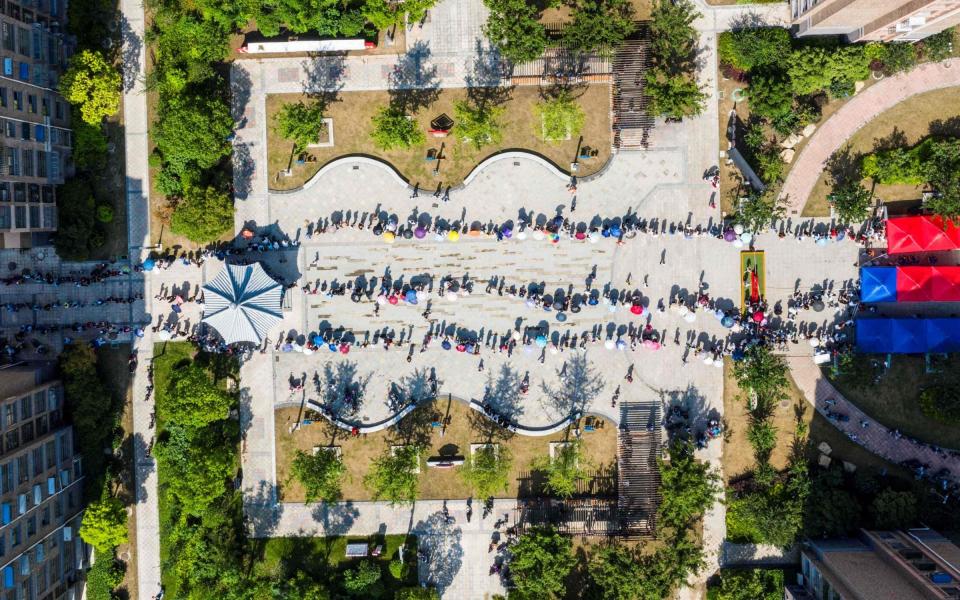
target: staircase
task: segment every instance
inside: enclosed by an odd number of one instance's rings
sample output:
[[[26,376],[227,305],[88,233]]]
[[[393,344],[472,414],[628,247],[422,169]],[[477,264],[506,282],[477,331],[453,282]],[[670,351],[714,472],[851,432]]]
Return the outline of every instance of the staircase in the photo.
[[[644,94],[644,75],[650,65],[649,32],[647,28],[641,25],[634,39],[625,41],[616,52],[613,59],[613,121],[614,147],[621,150],[646,149],[650,130],[654,124],[654,120],[647,112],[647,99]]]
[[[656,403],[622,403],[621,408],[621,421],[618,433],[618,516],[622,534],[629,536],[651,536],[655,529],[655,520],[659,499],[659,488],[660,478],[657,460],[660,450],[660,406]]]

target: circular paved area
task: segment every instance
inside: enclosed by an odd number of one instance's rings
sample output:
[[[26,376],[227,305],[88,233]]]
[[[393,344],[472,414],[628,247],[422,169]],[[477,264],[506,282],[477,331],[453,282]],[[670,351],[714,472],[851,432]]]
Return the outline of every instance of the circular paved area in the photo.
[[[785,182],[781,194],[788,201],[788,214],[800,215],[827,161],[858,130],[878,115],[912,96],[934,90],[960,85],[960,65],[955,59],[938,63],[925,63],[908,72],[885,78],[856,95],[816,130],[813,136],[800,153]]]

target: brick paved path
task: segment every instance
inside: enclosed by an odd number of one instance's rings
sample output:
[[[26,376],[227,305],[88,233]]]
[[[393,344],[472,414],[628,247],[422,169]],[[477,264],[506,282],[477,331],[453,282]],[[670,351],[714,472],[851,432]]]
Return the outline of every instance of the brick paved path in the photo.
[[[788,362],[792,377],[806,398],[824,417],[828,409],[850,415],[850,422],[839,423],[829,420],[851,439],[873,453],[897,464],[911,458],[930,465],[929,473],[932,474],[943,468],[951,469],[953,480],[960,481],[960,459],[950,456],[944,456],[925,446],[918,445],[905,438],[897,438],[892,435],[889,429],[873,420],[855,405],[842,396],[830,382],[822,375],[819,367],[808,357],[788,357]],[[829,399],[836,400],[836,406],[829,406],[824,402]],[[859,424],[864,418],[870,423],[865,429]]]
[[[885,78],[856,95],[820,126],[798,156],[785,181],[781,195],[787,199],[789,214],[798,215],[802,213],[804,206],[828,160],[857,131],[878,115],[912,96],[934,90],[960,85],[960,65],[953,59],[939,63],[925,63],[908,72]]]

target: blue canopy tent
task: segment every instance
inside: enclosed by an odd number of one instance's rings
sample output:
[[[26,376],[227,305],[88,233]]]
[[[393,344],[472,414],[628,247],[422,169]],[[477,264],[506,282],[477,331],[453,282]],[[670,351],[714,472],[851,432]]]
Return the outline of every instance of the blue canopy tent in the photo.
[[[960,352],[960,319],[952,318],[866,318],[856,320],[856,346],[858,352],[877,354],[902,354],[945,353]]]
[[[897,302],[897,267],[864,267],[860,269],[861,298],[863,302],[868,303]]]

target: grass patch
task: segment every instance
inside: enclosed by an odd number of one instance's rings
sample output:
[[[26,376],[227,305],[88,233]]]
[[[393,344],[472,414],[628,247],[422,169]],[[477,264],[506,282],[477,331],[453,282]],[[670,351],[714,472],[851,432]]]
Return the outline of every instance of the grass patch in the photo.
[[[889,147],[890,143],[905,146],[913,145],[925,137],[940,131],[949,136],[960,136],[960,94],[955,87],[920,94],[907,99],[879,115],[855,133],[847,142],[852,155],[866,154],[882,147]],[[820,175],[803,211],[803,216],[829,216],[829,203],[826,196],[831,192],[829,172],[824,171]],[[924,185],[887,185],[877,184],[873,189],[875,195],[887,202],[920,200]],[[872,180],[864,180],[864,185],[871,190]]]
[[[260,560],[255,568],[267,575],[278,576],[282,579],[291,577],[299,571],[314,573],[322,572],[331,583],[340,580],[342,572],[354,566],[361,560],[373,560],[381,567],[382,581],[388,585],[388,590],[405,585],[416,585],[416,566],[417,536],[401,534],[365,537],[348,537],[339,536],[320,538],[286,537],[269,539],[264,542]],[[345,554],[347,543],[367,542],[370,553],[376,546],[381,546],[381,554],[377,557],[369,556],[363,559],[347,558]],[[404,546],[404,561],[413,567],[402,581],[395,580],[388,571],[389,562],[399,556],[400,546]]]
[[[883,375],[879,385],[860,387],[850,385],[841,380],[830,379],[840,393],[875,420],[889,428],[898,429],[906,435],[927,442],[950,448],[960,448],[960,427],[939,422],[923,414],[919,400],[920,390],[930,382],[931,376],[925,373],[924,358],[915,356],[895,356],[887,373]],[[830,376],[830,370],[824,368],[824,376]],[[957,368],[952,362],[949,368]]]
[[[502,143],[476,151],[467,144],[460,144],[452,134],[442,139],[428,137],[426,145],[418,148],[383,151],[375,147],[370,137],[372,126],[371,120],[377,110],[391,102],[388,91],[344,92],[328,106],[326,116],[333,119],[335,146],[307,149],[309,162],[291,164],[292,143],[276,135],[274,116],[283,104],[304,99],[300,94],[269,95],[266,100],[269,185],[271,189],[284,190],[299,188],[325,164],[338,157],[351,154],[371,155],[391,163],[411,184],[418,183],[424,190],[441,184],[454,185],[461,183],[474,166],[492,154],[507,149],[524,149],[543,155],[564,170],[568,169],[577,152],[579,135],[560,143],[547,143],[538,138],[534,107],[541,100],[539,87],[513,87],[502,118]],[[578,102],[587,116],[583,130],[583,145],[598,150],[598,156],[580,163],[579,175],[589,175],[599,170],[610,157],[611,136],[610,123],[610,87],[605,84],[593,84],[575,92]],[[430,129],[430,121],[443,113],[454,117],[454,103],[465,98],[467,89],[440,89],[437,98],[428,108],[421,109],[415,116],[418,125],[424,132]],[[425,160],[428,149],[439,150],[442,145],[443,151],[438,174],[432,173],[438,162]],[[289,165],[292,171],[291,177],[277,177]]]
[[[402,443],[411,436],[429,446],[425,456],[454,455],[467,456],[471,444],[489,442],[492,421],[458,401],[442,399],[420,407],[403,420],[397,427],[375,433],[352,437],[347,432],[334,428],[320,416],[313,424],[291,433],[290,428],[299,415],[299,408],[282,408],[275,412],[278,487],[282,500],[289,502],[300,502],[305,498],[302,486],[295,480],[290,480],[290,464],[297,449],[310,453],[315,446],[340,445],[347,475],[342,486],[344,500],[362,501],[371,499],[370,493],[363,485],[363,478],[370,470],[374,458],[381,455],[388,445]],[[549,442],[569,439],[573,434],[569,428],[548,436],[537,437],[514,435],[506,440],[496,438],[492,440],[507,447],[513,457],[508,490],[497,494],[498,497],[533,497],[542,495],[543,476],[538,472],[530,472],[530,464],[535,457],[549,455]],[[602,495],[616,492],[616,425],[608,421],[603,428],[583,435],[584,459],[594,477],[581,483],[581,494],[586,495]],[[421,462],[418,498],[423,499],[464,499],[472,495],[459,474],[459,468],[445,469],[430,468]],[[434,420],[447,422],[444,434],[430,425]]]

